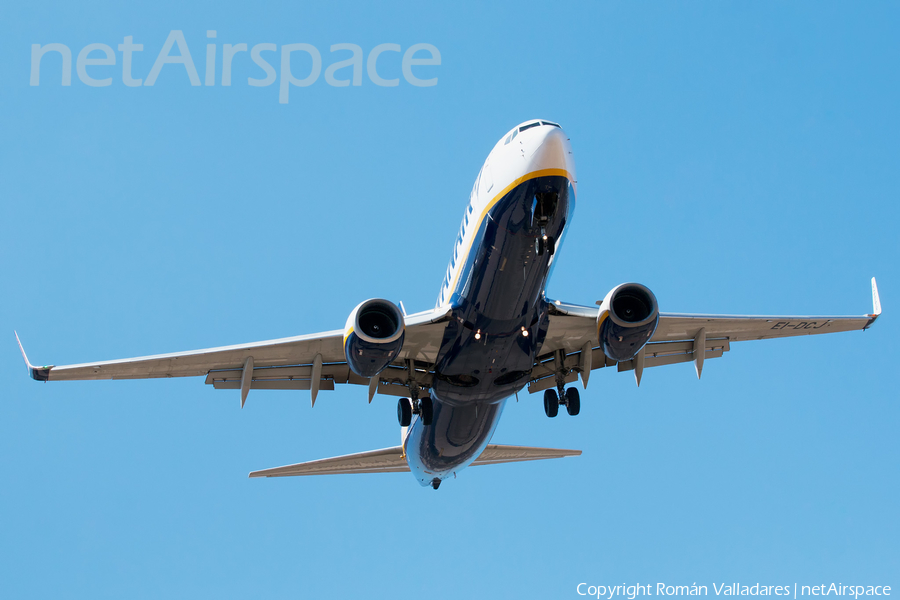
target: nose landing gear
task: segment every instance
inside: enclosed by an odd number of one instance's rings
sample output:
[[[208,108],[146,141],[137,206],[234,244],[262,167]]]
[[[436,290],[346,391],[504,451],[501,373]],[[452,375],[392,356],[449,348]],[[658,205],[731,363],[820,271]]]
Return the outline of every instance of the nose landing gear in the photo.
[[[538,256],[542,256],[546,253],[553,257],[555,250],[555,239],[546,233],[546,229],[552,216],[556,214],[559,203],[559,193],[552,191],[536,192],[532,207],[532,223],[537,223],[540,227],[540,234],[535,241],[535,251]]]
[[[535,251],[538,256],[542,256],[545,252],[552,256],[555,251],[555,239],[551,236],[547,235],[543,227],[542,226],[540,235],[535,239]]]

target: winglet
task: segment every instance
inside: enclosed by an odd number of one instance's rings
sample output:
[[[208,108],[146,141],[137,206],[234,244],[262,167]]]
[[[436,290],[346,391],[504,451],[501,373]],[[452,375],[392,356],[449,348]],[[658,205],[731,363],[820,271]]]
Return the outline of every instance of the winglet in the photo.
[[[873,316],[879,316],[882,311],[880,299],[877,287],[876,279],[873,277],[871,281],[872,285],[873,305]]]
[[[14,332],[22,355],[28,369],[29,375],[34,379],[38,381],[47,381],[49,378],[49,373],[52,366],[36,367],[31,364],[28,359],[18,335],[14,330]]]
[[[877,287],[876,279],[873,277],[871,281],[872,288],[873,308],[873,313],[869,315],[870,319],[866,324],[865,329],[869,328],[882,313],[882,309],[879,295]]]

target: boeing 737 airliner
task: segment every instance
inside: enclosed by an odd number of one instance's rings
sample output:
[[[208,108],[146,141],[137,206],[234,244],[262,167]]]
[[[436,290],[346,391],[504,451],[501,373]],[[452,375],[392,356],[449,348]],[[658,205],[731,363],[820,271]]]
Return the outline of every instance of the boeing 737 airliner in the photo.
[[[476,178],[435,309],[410,315],[387,299],[367,299],[352,311],[343,330],[204,350],[76,365],[35,367],[24,357],[32,378],[42,381],[202,376],[216,389],[239,389],[242,407],[251,389],[309,390],[314,407],[319,392],[343,383],[368,386],[369,403],[376,394],[399,396],[400,446],[253,472],[250,477],[411,471],[422,485],[435,487],[468,466],[573,456],[581,451],[489,444],[507,399],[527,386],[529,393],[542,392],[545,415],[555,417],[562,405],[571,416],[580,412],[580,393],[572,384],[580,377],[585,389],[593,369],[615,366],[619,372],[632,370],[639,386],[644,368],[691,361],[699,378],[705,359],[719,357],[736,341],[867,329],[882,312],[876,286],[872,278],[873,313],[859,317],[795,316],[727,316],[660,313],[655,295],[644,285],[629,282],[616,286],[595,306],[582,306],[545,298],[545,287],[575,210],[577,182],[570,141],[558,123],[533,119],[513,128],[496,143]]]

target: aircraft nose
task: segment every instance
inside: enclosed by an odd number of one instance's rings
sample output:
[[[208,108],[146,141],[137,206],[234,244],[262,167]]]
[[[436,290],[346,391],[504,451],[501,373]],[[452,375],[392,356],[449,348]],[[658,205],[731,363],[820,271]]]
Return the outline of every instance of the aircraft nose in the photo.
[[[568,140],[566,135],[559,127],[547,126],[537,127],[533,134],[533,149],[529,161],[530,170],[549,169],[567,169],[569,154]]]

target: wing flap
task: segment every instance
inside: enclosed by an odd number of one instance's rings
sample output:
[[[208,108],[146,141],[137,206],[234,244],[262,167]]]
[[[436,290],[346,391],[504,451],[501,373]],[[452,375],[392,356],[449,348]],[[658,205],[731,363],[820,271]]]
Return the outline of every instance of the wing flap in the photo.
[[[662,342],[660,343],[648,343],[645,347],[644,367],[652,367],[694,361],[693,346],[692,342]],[[731,348],[727,340],[706,340],[705,359],[718,358]],[[617,372],[634,370],[634,359],[617,363]]]
[[[253,368],[249,389],[288,390],[310,390],[313,365],[291,365],[293,366]],[[319,390],[334,390],[336,384],[370,385],[370,380],[355,374],[346,363],[336,363],[322,365]],[[408,382],[410,378],[410,369],[392,365],[379,373],[378,393],[403,397],[409,395]],[[214,389],[240,389],[243,373],[241,369],[210,370],[204,383],[213,385]],[[418,370],[424,366],[417,362],[413,377],[422,388],[431,388],[433,376],[428,369],[431,365],[425,365],[425,370]]]

